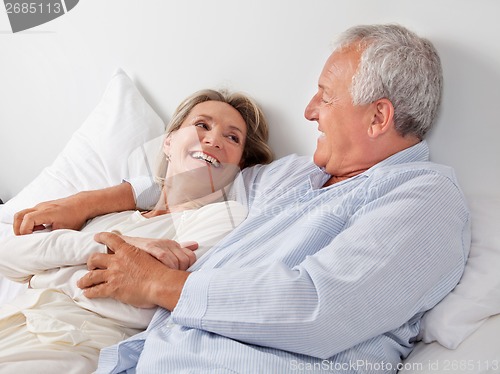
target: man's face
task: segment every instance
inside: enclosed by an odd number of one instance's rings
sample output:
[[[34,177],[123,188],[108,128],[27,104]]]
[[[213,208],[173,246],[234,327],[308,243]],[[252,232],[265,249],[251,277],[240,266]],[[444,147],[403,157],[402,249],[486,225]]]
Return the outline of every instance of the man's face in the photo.
[[[347,49],[340,51],[336,51],[328,59],[319,78],[317,93],[312,98],[305,111],[305,116],[308,120],[317,122],[320,135],[318,139],[314,159],[315,164],[324,168],[331,176],[350,177],[366,169],[365,154],[369,139],[367,133],[371,120],[367,105],[353,106],[349,88],[359,63],[361,52],[351,49]]]

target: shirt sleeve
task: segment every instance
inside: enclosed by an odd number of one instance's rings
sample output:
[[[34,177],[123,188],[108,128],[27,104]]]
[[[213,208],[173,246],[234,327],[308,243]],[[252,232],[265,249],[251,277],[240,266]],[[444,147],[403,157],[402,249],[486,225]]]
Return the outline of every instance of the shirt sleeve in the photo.
[[[470,243],[469,215],[461,193],[455,185],[442,177],[437,177],[430,184],[428,179],[413,184],[411,189],[380,187],[379,191],[388,190],[359,209],[346,224],[343,231],[326,246],[293,268],[278,262],[256,267],[238,268],[203,269],[189,276],[172,316],[175,323],[212,332],[244,342],[322,358],[327,358],[377,336],[390,333],[432,307],[457,284],[463,271]]]
[[[128,182],[132,187],[136,204],[137,209],[142,210],[148,210],[153,208],[158,201],[160,196],[161,190],[160,186],[149,176],[141,176],[139,177],[135,177],[128,180],[124,180],[124,182]]]

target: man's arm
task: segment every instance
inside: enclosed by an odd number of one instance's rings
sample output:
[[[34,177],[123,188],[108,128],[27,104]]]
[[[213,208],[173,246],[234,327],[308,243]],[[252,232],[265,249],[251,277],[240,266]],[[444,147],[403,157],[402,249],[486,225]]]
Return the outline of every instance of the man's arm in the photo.
[[[99,190],[81,192],[65,198],[41,203],[33,208],[23,210],[15,214],[14,219],[13,228],[16,235],[32,234],[35,231],[43,229],[49,225],[54,229],[68,228],[69,229],[79,230],[85,223],[88,219],[108,213],[135,209],[136,205],[133,192],[132,187],[129,183],[124,182],[119,185]]]

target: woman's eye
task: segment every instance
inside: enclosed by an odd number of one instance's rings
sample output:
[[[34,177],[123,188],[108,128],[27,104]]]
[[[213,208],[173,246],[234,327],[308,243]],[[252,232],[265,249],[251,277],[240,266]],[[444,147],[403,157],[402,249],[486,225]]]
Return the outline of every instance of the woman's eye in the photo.
[[[239,144],[240,143],[239,138],[238,136],[234,135],[229,135],[228,138],[235,143]]]
[[[208,125],[202,122],[198,123],[195,124],[196,127],[200,127],[206,129],[207,131],[209,127],[208,126]]]

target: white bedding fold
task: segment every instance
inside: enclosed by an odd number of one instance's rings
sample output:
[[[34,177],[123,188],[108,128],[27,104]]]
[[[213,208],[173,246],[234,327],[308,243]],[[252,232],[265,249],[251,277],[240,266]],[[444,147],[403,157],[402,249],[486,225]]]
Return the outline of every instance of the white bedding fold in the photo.
[[[97,252],[106,253],[106,247],[93,239],[96,232],[118,230],[125,235],[156,238],[167,238],[181,242],[188,241],[195,241],[199,243],[197,257],[213,246],[246,218],[247,211],[242,205],[233,201],[210,204],[200,208],[146,219],[138,211],[109,214],[92,220],[82,231],[66,230],[58,230],[22,236],[8,236],[0,240],[0,273],[17,282],[30,282],[30,297],[18,297],[9,303],[19,310],[33,307],[43,291],[50,288],[67,295],[77,304],[127,327],[138,329],[146,328],[156,309],[135,308],[112,299],[89,299],[84,296],[82,290],[76,286],[76,282],[87,273],[86,261],[90,255]],[[5,316],[4,309],[0,311],[0,317]]]
[[[49,234],[45,233],[38,233],[31,235],[8,237],[4,239],[0,244],[0,272],[10,279],[17,282],[26,282],[30,280],[33,275],[41,274],[50,269],[58,269],[62,267],[76,265],[84,265],[91,253],[101,252],[105,253],[105,246],[93,240],[94,232],[82,232],[70,230],[56,230]]]

